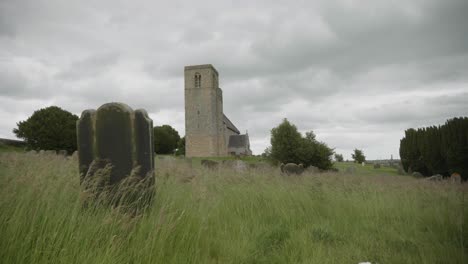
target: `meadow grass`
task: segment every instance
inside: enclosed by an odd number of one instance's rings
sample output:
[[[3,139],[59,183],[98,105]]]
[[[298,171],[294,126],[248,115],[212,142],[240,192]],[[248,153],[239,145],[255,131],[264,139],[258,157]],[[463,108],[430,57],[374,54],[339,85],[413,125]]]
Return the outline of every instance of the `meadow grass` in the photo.
[[[8,145],[5,144],[0,142],[0,153],[13,152],[24,152],[25,150],[25,148],[19,147]]]
[[[242,173],[226,169],[209,171],[180,160],[166,163],[157,159],[156,194],[150,208],[143,214],[136,216],[127,215],[116,208],[100,207],[83,209],[81,204],[77,160],[57,156],[44,156],[21,153],[0,153],[0,263],[358,263],[365,260],[374,263],[468,263],[468,242],[466,196],[468,186],[436,183],[395,175],[348,175],[340,173],[307,174],[296,177],[283,177],[276,168],[264,168]]]

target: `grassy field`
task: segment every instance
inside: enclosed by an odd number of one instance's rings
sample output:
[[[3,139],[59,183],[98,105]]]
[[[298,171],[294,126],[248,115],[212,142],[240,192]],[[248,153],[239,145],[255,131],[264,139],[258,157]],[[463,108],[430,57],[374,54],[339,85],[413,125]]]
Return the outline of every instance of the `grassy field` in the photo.
[[[17,147],[3,144],[4,143],[0,143],[0,153],[15,152],[23,152],[25,151],[24,148]]]
[[[446,183],[434,183],[409,177],[358,166],[356,174],[328,173],[295,177],[284,177],[274,168],[239,173],[228,169],[209,171],[180,159],[169,161],[157,158],[156,193],[151,208],[143,215],[132,217],[111,208],[81,209],[79,180],[76,160],[55,156],[43,156],[20,153],[0,153],[0,263],[247,263],[357,263],[365,261],[376,263],[468,263],[468,233],[467,184],[457,186]],[[341,169],[351,164],[337,164]]]

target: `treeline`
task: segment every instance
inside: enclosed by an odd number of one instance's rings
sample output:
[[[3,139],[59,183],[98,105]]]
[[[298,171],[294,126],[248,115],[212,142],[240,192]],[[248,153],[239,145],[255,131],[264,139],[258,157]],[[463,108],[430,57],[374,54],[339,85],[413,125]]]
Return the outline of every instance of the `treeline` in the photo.
[[[24,140],[23,144],[29,149],[36,150],[65,150],[70,154],[77,150],[77,138],[76,123],[79,117],[57,106],[51,106],[37,110],[29,117],[25,120],[17,123],[17,128],[13,128],[13,133],[19,138]],[[179,134],[174,128],[169,125],[163,125],[153,127],[154,139],[154,149],[156,154],[168,154],[185,155],[185,137],[181,138]]]
[[[405,131],[405,136],[400,142],[400,155],[402,164],[405,171],[410,172],[419,172],[426,176],[437,174],[448,176],[455,172],[460,174],[464,180],[468,180],[468,117],[448,119],[445,124],[441,126],[434,126],[416,129],[411,128]]]

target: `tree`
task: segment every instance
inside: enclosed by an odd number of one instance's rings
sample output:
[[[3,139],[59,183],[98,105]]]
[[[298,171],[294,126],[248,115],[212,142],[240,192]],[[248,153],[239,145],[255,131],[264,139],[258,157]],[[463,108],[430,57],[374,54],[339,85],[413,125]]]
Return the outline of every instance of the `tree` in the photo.
[[[356,149],[355,149],[353,154],[352,155],[353,160],[354,158],[354,162],[359,163],[365,162],[365,157],[362,150]]]
[[[180,139],[177,145],[176,155],[178,156],[183,155],[185,155],[185,136],[181,139]]]
[[[299,160],[305,167],[314,166],[324,170],[330,169],[333,165],[332,161],[333,149],[329,148],[325,143],[317,141],[312,131],[306,133],[306,137],[302,138],[302,142],[301,146],[299,150]]]
[[[338,162],[343,162],[344,160],[343,155],[341,154],[334,153],[336,154],[333,156],[335,156],[335,160]]]
[[[161,126],[157,126],[153,128],[154,138],[154,151],[158,154],[173,154],[177,147],[180,139],[179,133],[173,128],[169,125],[165,125]]]
[[[306,133],[305,137],[302,136],[295,125],[292,124],[285,118],[282,123],[277,127],[273,128],[271,131],[271,148],[267,149],[266,153],[268,153],[271,159],[277,162],[286,163],[302,163],[304,167],[313,166],[323,169],[328,169],[332,167],[331,157],[333,154],[333,150],[328,147],[325,143],[317,141],[315,134],[311,131]]]
[[[37,110],[29,117],[24,121],[17,122],[17,128],[13,129],[13,133],[19,138],[24,139],[28,148],[37,150],[41,149],[46,150],[66,150],[70,153],[74,152],[77,148],[76,123],[79,117],[71,113],[56,106],[51,106]]]
[[[299,158],[299,153],[298,151],[301,146],[302,136],[298,131],[296,126],[290,123],[287,119],[283,119],[283,122],[279,126],[272,129],[271,132],[271,153],[270,155],[272,159],[278,162],[285,163],[296,163]]]

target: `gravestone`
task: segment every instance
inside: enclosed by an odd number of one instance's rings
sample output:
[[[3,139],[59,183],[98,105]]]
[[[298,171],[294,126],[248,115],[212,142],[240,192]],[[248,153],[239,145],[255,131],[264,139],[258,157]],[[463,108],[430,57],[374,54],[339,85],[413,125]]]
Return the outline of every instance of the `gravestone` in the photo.
[[[280,168],[281,172],[287,175],[291,175],[294,174],[299,175],[303,173],[304,169],[303,164],[288,163],[286,164],[281,163]]]
[[[206,168],[210,169],[214,169],[218,168],[219,164],[218,162],[210,160],[201,160],[201,165],[205,167]]]
[[[352,166],[348,167],[347,167],[345,171],[346,174],[355,174],[356,172],[356,167]]]
[[[248,168],[248,167],[247,163],[241,160],[224,160],[222,163],[224,167],[231,169],[237,172],[242,172],[247,170]]]
[[[121,103],[109,103],[103,105],[96,110],[83,110],[81,117],[77,122],[78,157],[79,163],[80,182],[85,190],[96,187],[92,183],[99,183],[99,189],[109,187],[113,188],[130,182],[139,188],[151,188],[154,182],[154,174],[153,123],[145,110],[141,109],[133,111],[128,105]],[[148,191],[141,189],[142,194]],[[102,176],[106,179],[96,179]]]
[[[449,179],[451,180],[449,181],[456,184],[460,184],[462,181],[461,175],[459,173],[455,172],[453,173],[452,173]]]

